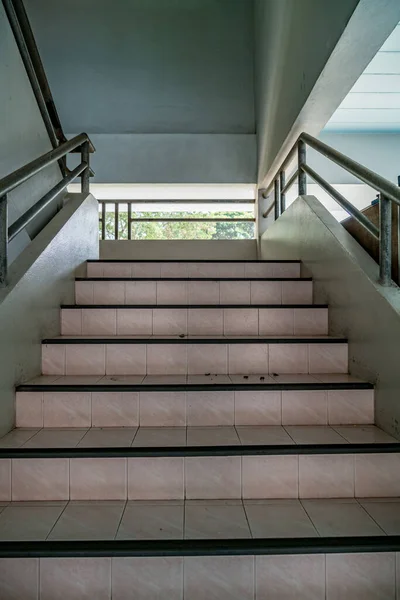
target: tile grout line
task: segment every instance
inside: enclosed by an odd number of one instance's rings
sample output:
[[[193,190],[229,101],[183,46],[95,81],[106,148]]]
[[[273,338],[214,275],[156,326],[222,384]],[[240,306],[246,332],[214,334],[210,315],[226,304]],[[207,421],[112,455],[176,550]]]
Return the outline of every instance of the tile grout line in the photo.
[[[246,506],[242,496],[241,500],[242,506],[246,520],[248,527],[251,539],[255,539],[253,533],[250,523],[246,508]]]
[[[358,504],[362,509],[368,516],[379,528],[383,533],[385,536],[389,536],[390,534],[386,531],[385,530],[374,517],[370,514],[365,506],[359,502],[357,498],[355,498]]]
[[[66,509],[69,505],[70,504],[70,500],[67,500],[65,504],[59,515],[56,519],[53,525],[47,535],[45,539],[47,541],[52,532],[61,518],[64,513]]]
[[[119,530],[124,516],[126,511],[128,500],[128,491],[127,493],[127,497],[124,503],[123,509],[122,509],[120,518],[118,522],[118,524],[116,528],[115,534],[113,539],[116,540],[118,535]]]
[[[308,499],[300,498],[299,496],[299,501],[303,509],[311,523],[318,537],[322,538],[323,537],[307,510],[306,506],[304,506],[303,501]]]

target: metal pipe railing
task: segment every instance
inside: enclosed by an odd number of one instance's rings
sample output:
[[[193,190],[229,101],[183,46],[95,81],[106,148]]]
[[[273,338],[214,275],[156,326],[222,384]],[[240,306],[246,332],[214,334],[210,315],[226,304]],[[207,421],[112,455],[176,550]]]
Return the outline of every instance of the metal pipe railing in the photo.
[[[298,184],[298,192],[300,196],[307,194],[307,175],[321,187],[348,213],[352,216],[371,234],[379,241],[379,249],[380,283],[385,286],[391,285],[392,255],[392,201],[400,207],[400,188],[371,170],[306,133],[302,133],[286,157],[269,187],[260,194],[264,198],[268,198],[274,189],[274,201],[262,215],[265,219],[275,207],[275,220],[285,211],[286,206],[285,197],[287,192],[297,180]],[[359,210],[322,177],[307,164],[307,146],[315,150],[357,178],[377,191],[380,195],[380,224],[379,229]],[[298,167],[291,177],[286,181],[285,167],[289,164],[297,150]]]
[[[30,82],[31,86],[50,140],[53,148],[57,148],[59,144],[48,110],[43,94],[25,38],[15,7],[12,0],[2,0],[4,8],[12,30],[19,52]]]
[[[90,168],[90,152],[93,147],[86,133],[82,133],[27,164],[0,180],[0,287],[6,286],[8,262],[8,243],[30,223],[53,201],[59,196],[73,180],[80,176],[82,193],[89,193],[89,183],[92,172]],[[71,152],[77,149],[81,152],[81,162],[75,169],[71,171],[55,186],[30,208],[8,228],[7,195],[20,185],[24,183],[47,167],[64,158]]]
[[[178,216],[174,217],[158,216],[156,212],[154,216],[139,217],[132,216],[133,210],[133,205],[138,203],[143,204],[147,204],[147,200],[122,199],[124,200],[98,199],[100,207],[99,223],[100,235],[101,240],[107,239],[107,226],[110,239],[132,239],[132,224],[145,223],[228,223],[236,224],[239,223],[256,223],[256,217],[220,217]],[[149,203],[165,204],[164,203],[187,203],[183,200],[154,200]],[[192,200],[191,203],[207,203],[211,202],[207,200],[200,201]],[[122,210],[120,205],[127,207]],[[240,201],[240,203],[248,203],[245,201]],[[106,218],[108,213],[109,219]]]
[[[67,141],[66,137],[64,134],[45,71],[31,26],[22,0],[3,0],[3,4],[8,7],[12,6],[13,11],[8,10],[10,17],[18,20],[18,28],[15,29],[14,34],[23,36],[19,43],[25,47],[24,52],[28,53],[40,91],[42,99],[45,105],[48,116],[57,141],[54,147]]]
[[[311,168],[307,165],[303,165],[304,172],[308,175],[333,198],[334,198],[343,209],[351,215],[373,235],[377,239],[379,239],[379,229],[359,210],[347,200],[344,196],[328,183]]]
[[[65,143],[32,161],[0,180],[0,197],[6,195],[15,188],[28,180],[46,167],[58,161],[58,159],[64,157],[73,150],[83,145],[89,139],[86,133],[82,133]]]
[[[55,186],[41,199],[30,208],[8,228],[8,243],[19,233],[46,207],[63,191],[64,191],[71,182],[79,176],[82,172],[86,170],[86,163],[82,163],[77,167],[59,183]]]
[[[297,169],[293,174],[285,185],[283,189],[283,193],[285,193],[289,190],[296,180],[298,178],[299,170]]]
[[[389,199],[400,205],[400,188],[383,177],[345,155],[307,134],[304,133],[299,137],[306,142],[306,144],[334,162],[353,175],[380,193],[384,194]]]

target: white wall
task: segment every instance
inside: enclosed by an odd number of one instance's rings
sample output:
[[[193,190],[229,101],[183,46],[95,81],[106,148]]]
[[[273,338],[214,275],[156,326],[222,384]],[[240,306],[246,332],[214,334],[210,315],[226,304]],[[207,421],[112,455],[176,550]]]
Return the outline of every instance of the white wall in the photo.
[[[15,386],[41,374],[41,339],[60,335],[60,304],[74,302],[74,284],[75,270],[80,267],[85,260],[98,258],[98,209],[97,202],[91,195],[87,196],[74,194],[66,205],[18,257],[11,266],[9,273],[8,286],[0,292],[0,436],[11,429],[15,422]]]
[[[176,181],[205,182],[255,182],[255,135],[253,57],[253,0],[91,0],[26,0],[26,5],[64,130],[68,132],[86,131],[97,142],[98,152],[94,160],[97,182],[172,182]],[[59,40],[67,38],[68,50]]]
[[[376,383],[376,423],[385,430],[400,439],[400,404],[399,400],[400,378],[398,361],[399,357],[400,322],[400,298],[398,288],[382,288],[378,283],[378,266],[314,196],[305,196],[297,199],[279,219],[261,237],[261,257],[265,259],[300,259],[306,271],[314,277],[314,302],[329,304],[330,334],[347,337],[349,341],[349,369],[352,374]]]
[[[0,158],[0,179],[32,160],[52,149],[48,136],[7,18],[2,4],[0,4]],[[23,185],[10,193],[8,198],[9,214],[9,224],[13,222],[57,183],[62,178],[57,164],[49,167]],[[10,260],[12,260],[30,240],[26,232],[22,232],[10,245]]]
[[[164,240],[100,241],[100,258],[107,259],[158,260],[166,259],[175,260],[183,259],[192,260],[257,260],[257,240]]]

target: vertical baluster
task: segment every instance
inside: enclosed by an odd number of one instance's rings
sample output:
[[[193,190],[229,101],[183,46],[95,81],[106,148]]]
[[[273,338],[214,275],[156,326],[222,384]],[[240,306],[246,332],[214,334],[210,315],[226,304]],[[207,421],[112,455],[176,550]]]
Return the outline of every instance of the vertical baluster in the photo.
[[[380,194],[380,202],[379,206],[380,222],[379,254],[380,270],[380,283],[385,286],[390,285],[391,281],[392,249],[392,214],[391,201],[382,194]]]
[[[8,214],[7,197],[6,195],[0,198],[0,287],[4,287],[6,284],[7,276],[8,254]]]
[[[301,139],[298,143],[298,167],[299,171],[298,180],[298,192],[299,196],[306,195],[307,193],[307,178],[306,173],[302,170],[302,166],[306,164],[306,144]]]
[[[132,203],[130,202],[128,202],[128,240],[131,240],[132,238]]]
[[[279,186],[279,178],[277,177],[274,182],[274,217],[276,221],[279,217],[279,199],[280,195]]]
[[[101,202],[102,218],[102,224],[101,239],[104,240],[106,239],[106,202],[102,201],[104,202]]]
[[[400,286],[400,207],[398,204],[397,207],[397,258],[397,279],[396,283]],[[400,176],[398,176],[398,185],[400,188]]]
[[[114,223],[114,239],[117,240],[118,240],[119,234],[119,203],[115,202],[117,203],[114,203],[115,225]]]
[[[82,144],[81,149],[81,161],[87,164],[87,166],[81,175],[81,189],[82,193],[89,194],[90,190],[90,153],[89,142],[87,141]]]
[[[286,194],[282,192],[283,189],[285,185],[286,179],[285,171],[283,169],[280,173],[280,215],[281,213],[282,215],[286,208]]]

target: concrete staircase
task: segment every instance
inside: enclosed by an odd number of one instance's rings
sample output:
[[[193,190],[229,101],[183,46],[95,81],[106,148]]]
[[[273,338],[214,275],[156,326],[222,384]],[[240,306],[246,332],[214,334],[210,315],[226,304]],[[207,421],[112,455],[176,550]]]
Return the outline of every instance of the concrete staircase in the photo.
[[[374,386],[348,374],[348,340],[328,336],[328,307],[313,304],[313,281],[301,277],[299,262],[181,261],[138,262],[88,261],[86,278],[76,279],[76,305],[61,307],[61,337],[42,341],[42,375],[18,387],[16,397],[16,429],[0,439],[0,600],[70,600],[92,598],[108,600],[229,600],[348,600],[395,600],[400,573],[400,447],[397,441],[374,425]]]

